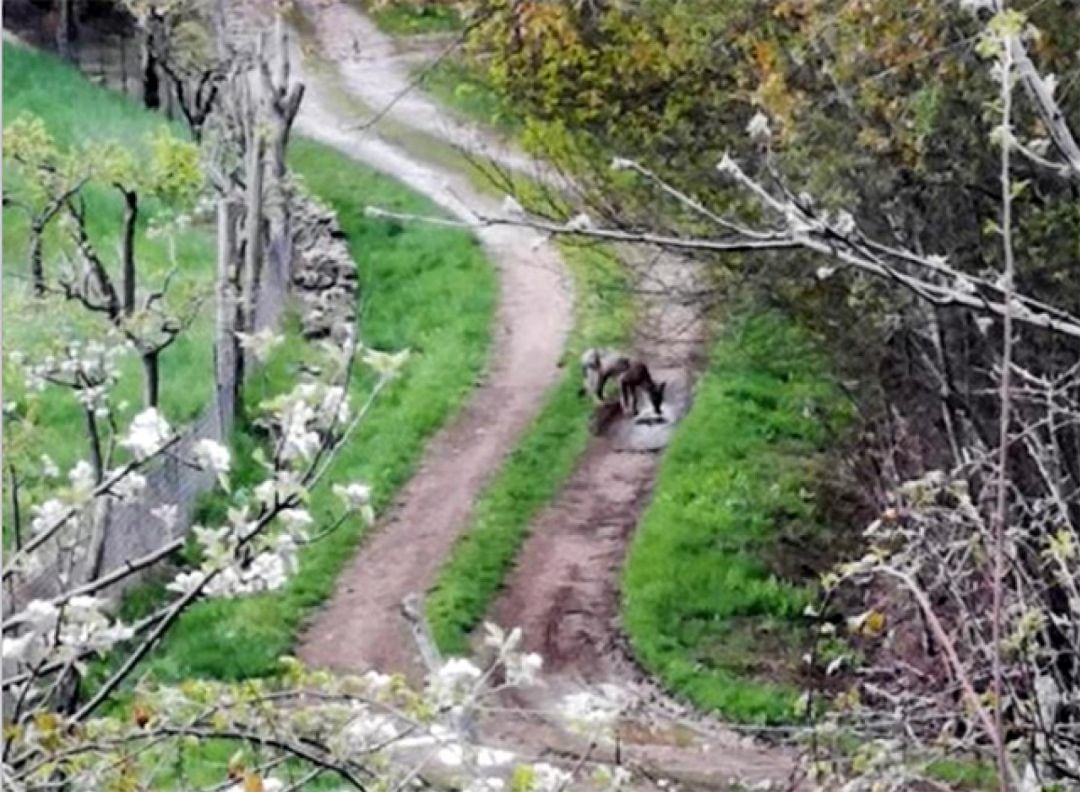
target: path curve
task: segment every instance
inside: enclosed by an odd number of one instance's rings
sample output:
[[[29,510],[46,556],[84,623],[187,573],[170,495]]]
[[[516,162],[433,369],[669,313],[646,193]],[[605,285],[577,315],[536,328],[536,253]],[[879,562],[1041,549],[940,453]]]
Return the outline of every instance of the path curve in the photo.
[[[572,320],[572,299],[557,250],[546,239],[532,231],[504,226],[476,232],[487,254],[499,271],[500,294],[489,371],[460,414],[428,443],[418,470],[399,495],[396,504],[382,517],[343,572],[331,600],[315,614],[301,638],[297,655],[310,665],[353,671],[371,668],[404,671],[418,677],[423,669],[399,607],[407,594],[426,591],[468,519],[472,504],[542,405],[547,392],[561,375],[558,367]],[[355,123],[332,93],[332,74],[309,80],[302,72],[312,67],[298,59],[307,90],[297,125],[297,130],[397,179],[463,220],[475,220],[474,210],[497,213],[497,201],[477,190],[459,171],[414,157],[372,133],[348,128]],[[341,71],[344,89],[355,93],[358,74],[345,64]],[[329,23],[324,11],[311,18],[322,25]],[[386,81],[374,84],[381,90]]]
[[[629,541],[651,496],[660,457],[654,453],[626,453],[617,437],[594,438],[564,488],[534,521],[504,591],[488,615],[498,624],[523,627],[527,646],[545,656],[545,686],[511,695],[520,714],[504,713],[484,726],[485,733],[509,746],[531,746],[543,752],[573,755],[584,748],[548,715],[564,693],[599,684],[631,685],[644,700],[622,749],[622,760],[700,788],[789,781],[795,756],[694,715],[665,694],[632,660],[619,624],[619,578]],[[472,470],[462,485],[461,456],[489,459],[491,473],[539,406],[541,389],[523,393],[527,376],[553,383],[554,366],[541,363],[540,353],[558,359],[569,324],[569,302],[557,254],[526,230],[504,228],[479,232],[504,277],[500,324],[513,323],[495,347],[495,369],[464,415],[429,445],[421,471],[400,496],[403,504],[361,549],[329,605],[310,627],[299,654],[310,663],[356,671],[369,665],[418,673],[420,668],[398,607],[406,592],[427,592],[486,479],[484,468]],[[498,136],[451,114],[420,92],[410,91],[410,65],[432,50],[415,51],[381,33],[368,18],[344,3],[322,1],[305,16],[341,90],[368,111],[395,102],[386,117],[389,123],[490,159],[507,169],[561,182]],[[627,249],[622,257],[646,291],[664,296],[645,300],[634,344],[659,376],[669,380],[669,397],[680,414],[689,408],[694,381],[703,364],[702,318],[677,296],[696,290],[696,269],[680,259]],[[320,81],[310,81],[302,131],[395,176],[464,219],[475,211],[500,215],[497,205],[454,172],[421,163],[370,130],[362,134],[341,127],[362,120],[355,107],[320,96]],[[514,331],[551,332],[545,352],[514,347]],[[543,331],[532,313],[551,318],[554,311],[564,321]],[[538,254],[535,258],[513,242],[527,238]],[[534,290],[522,298],[520,279]],[[535,275],[535,264],[545,269],[547,278]],[[488,434],[469,434],[482,426]]]

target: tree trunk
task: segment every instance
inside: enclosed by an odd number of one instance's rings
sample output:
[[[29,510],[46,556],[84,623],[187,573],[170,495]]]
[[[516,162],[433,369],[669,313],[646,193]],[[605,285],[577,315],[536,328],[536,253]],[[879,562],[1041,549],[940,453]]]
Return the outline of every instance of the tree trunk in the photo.
[[[43,229],[35,222],[31,229],[29,258],[30,257],[31,272],[34,296],[43,297],[46,291],[43,258]]]
[[[73,54],[72,43],[76,36],[74,0],[58,0],[58,21],[56,29],[56,44],[58,53],[64,60],[73,60]]]
[[[22,546],[21,527],[21,516],[19,492],[19,481],[14,464],[9,461],[8,466],[10,479],[9,492],[11,503],[11,510],[14,547],[16,552],[20,551]]]
[[[102,481],[104,473],[104,460],[102,451],[100,435],[98,429],[96,416],[92,407],[87,407],[85,411],[86,425],[90,449],[91,461],[94,471],[96,484]]]
[[[135,191],[121,190],[125,203],[125,212],[123,225],[122,248],[122,276],[123,312],[125,316],[131,316],[135,309],[136,283],[135,253],[134,249],[136,225],[138,216],[138,195]]]
[[[141,357],[144,373],[144,408],[158,407],[159,397],[159,385],[160,369],[159,365],[160,349],[155,351],[143,353]]]
[[[155,110],[159,108],[161,103],[160,92],[160,78],[158,73],[156,59],[153,52],[151,35],[147,32],[143,37],[142,78],[143,86],[143,101],[146,108]]]

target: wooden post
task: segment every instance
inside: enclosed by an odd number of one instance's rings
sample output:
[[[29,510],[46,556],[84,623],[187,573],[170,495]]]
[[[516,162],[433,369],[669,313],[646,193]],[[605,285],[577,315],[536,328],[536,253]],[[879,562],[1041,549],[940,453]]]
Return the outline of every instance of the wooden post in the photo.
[[[234,380],[235,364],[234,360],[238,345],[235,333],[237,312],[235,286],[236,280],[237,228],[241,206],[232,198],[224,197],[218,201],[218,234],[216,288],[215,394],[220,435],[219,440],[227,439],[236,407],[223,404],[223,393],[228,392],[233,399],[237,398],[238,388]]]
[[[120,59],[121,81],[121,91],[126,96],[128,92],[127,57],[127,36],[120,35]]]

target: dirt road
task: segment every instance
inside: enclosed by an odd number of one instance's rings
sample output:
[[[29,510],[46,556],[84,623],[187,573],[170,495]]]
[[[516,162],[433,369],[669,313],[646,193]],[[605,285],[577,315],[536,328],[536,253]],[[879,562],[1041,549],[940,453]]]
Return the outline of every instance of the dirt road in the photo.
[[[649,702],[626,732],[623,759],[674,776],[695,787],[787,781],[794,761],[789,752],[761,746],[722,725],[689,716],[633,665],[618,623],[620,570],[635,527],[651,496],[660,456],[626,451],[626,436],[615,436],[594,439],[558,498],[539,515],[491,618],[504,626],[522,625],[529,647],[545,655],[547,685],[512,701],[533,714],[503,715],[485,726],[486,733],[511,745],[532,747],[541,754],[581,748],[545,714],[553,709],[562,694],[583,684],[611,683],[636,689]],[[554,382],[570,319],[570,299],[556,251],[527,230],[506,228],[479,233],[502,278],[499,326],[490,375],[461,415],[430,444],[420,470],[342,576],[334,597],[312,622],[298,651],[305,661],[330,668],[419,671],[417,654],[398,607],[407,593],[424,594],[468,518],[470,506],[539,407],[545,390]],[[491,158],[509,170],[534,171],[537,165],[497,137],[454,116],[409,86],[417,52],[381,34],[367,18],[342,1],[303,5],[306,44],[319,60],[308,59],[307,94],[299,130],[403,181],[459,217],[499,213],[498,201],[470,182],[452,148]],[[703,328],[693,309],[677,300],[680,290],[693,287],[694,269],[678,259],[627,254],[629,263],[654,296],[645,299],[635,344],[659,377],[669,380],[670,400],[679,413],[689,408],[695,371],[700,370]],[[388,106],[377,126],[363,123]]]
[[[403,598],[412,591],[423,593],[467,521],[472,503],[542,404],[548,389],[560,376],[559,362],[571,322],[572,300],[556,250],[547,240],[528,230],[504,227],[477,233],[489,258],[499,269],[500,295],[491,360],[487,375],[463,411],[428,444],[420,468],[343,573],[333,598],[315,615],[298,648],[299,656],[312,665],[351,670],[372,667],[419,672],[416,650],[399,610]],[[308,89],[297,126],[300,132],[396,178],[463,220],[472,220],[474,210],[498,211],[497,200],[481,192],[459,171],[415,157],[384,140],[375,132],[356,132],[351,112],[358,104],[343,105],[340,90],[361,101],[377,102],[393,79],[371,71],[362,71],[375,94],[357,88],[361,71],[345,60],[340,75],[322,68],[315,74],[309,60],[303,76]],[[323,32],[346,35],[350,28],[326,16],[346,6],[330,5],[314,16]],[[350,12],[353,23],[365,23],[363,16]],[[322,52],[335,51],[331,42]]]

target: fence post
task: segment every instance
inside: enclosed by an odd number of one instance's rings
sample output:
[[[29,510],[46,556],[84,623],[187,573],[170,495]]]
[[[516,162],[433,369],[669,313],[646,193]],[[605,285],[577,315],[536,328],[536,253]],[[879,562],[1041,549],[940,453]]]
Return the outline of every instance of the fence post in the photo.
[[[127,63],[127,37],[121,34],[120,39],[120,60],[121,82],[121,91],[126,96],[128,92]]]
[[[241,207],[239,203],[230,197],[223,197],[218,201],[217,236],[217,252],[215,338],[215,406],[218,416],[219,440],[227,440],[235,408],[233,402],[236,393],[234,355],[237,308],[234,284],[237,279],[237,230]]]

